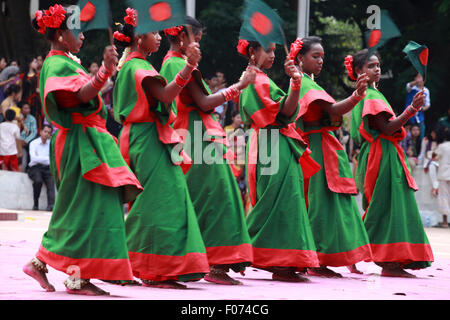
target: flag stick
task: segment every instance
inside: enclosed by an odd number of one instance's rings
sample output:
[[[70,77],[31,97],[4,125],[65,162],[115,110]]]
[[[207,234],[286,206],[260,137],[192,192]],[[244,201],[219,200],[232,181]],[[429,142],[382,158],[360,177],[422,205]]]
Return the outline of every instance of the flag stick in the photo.
[[[112,28],[110,25],[108,29],[109,31],[109,35],[110,45],[113,46],[114,46],[114,40],[113,35]]]
[[[188,36],[190,43],[195,42],[195,39],[193,34],[192,27],[191,25],[187,24],[186,27]]]

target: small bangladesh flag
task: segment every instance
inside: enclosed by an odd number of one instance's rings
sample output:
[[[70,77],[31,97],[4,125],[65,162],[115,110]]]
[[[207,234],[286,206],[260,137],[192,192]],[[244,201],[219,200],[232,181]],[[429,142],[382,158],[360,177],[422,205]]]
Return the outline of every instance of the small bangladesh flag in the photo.
[[[284,44],[284,33],[282,27],[282,21],[278,14],[266,4],[259,0],[245,0],[245,6],[242,17],[243,19],[243,23],[241,27],[239,38],[251,41],[256,41],[260,43],[262,47],[266,50],[269,48],[270,43]]]
[[[138,25],[136,29],[137,34],[144,34],[150,32],[158,31],[185,24],[185,10],[183,1],[179,0],[168,0],[164,1],[158,0],[128,0],[129,6],[137,11],[138,17]]]
[[[101,29],[109,29],[111,25],[111,21],[112,19],[111,14],[110,5],[108,0],[81,0],[77,3],[80,9],[80,20],[81,30],[77,31],[85,32],[90,30]]]
[[[369,53],[368,57],[371,57],[376,50],[386,44],[389,40],[393,38],[400,37],[401,35],[400,31],[392,20],[387,10],[381,10],[380,29],[376,29],[368,30],[365,34],[367,46],[368,50],[369,48]]]
[[[425,82],[426,77],[428,61],[429,49],[425,45],[421,45],[411,40],[402,51],[406,54],[406,58],[408,58],[414,67],[422,76]]]

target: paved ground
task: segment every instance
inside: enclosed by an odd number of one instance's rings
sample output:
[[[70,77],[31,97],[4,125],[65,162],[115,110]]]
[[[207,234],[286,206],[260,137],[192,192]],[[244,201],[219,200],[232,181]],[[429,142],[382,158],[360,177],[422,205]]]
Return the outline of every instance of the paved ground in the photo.
[[[19,221],[0,221],[0,300],[122,300],[126,299],[135,300],[412,300],[450,300],[450,229],[431,228],[426,230],[435,255],[435,261],[431,267],[424,270],[412,271],[418,276],[415,280],[379,277],[380,268],[372,263],[361,263],[357,265],[364,274],[362,275],[350,274],[346,268],[332,268],[343,274],[344,279],[327,279],[315,277],[309,277],[313,282],[296,284],[271,281],[271,273],[248,268],[245,278],[238,274],[233,274],[234,277],[244,282],[244,286],[220,286],[201,281],[188,284],[189,290],[152,289],[143,287],[123,287],[107,284],[96,280],[92,281],[111,293],[111,296],[97,298],[66,295],[63,283],[67,275],[50,268],[49,279],[57,289],[55,293],[45,293],[37,283],[22,272],[22,267],[38,249],[42,235],[46,230],[50,216],[49,212],[18,211]]]

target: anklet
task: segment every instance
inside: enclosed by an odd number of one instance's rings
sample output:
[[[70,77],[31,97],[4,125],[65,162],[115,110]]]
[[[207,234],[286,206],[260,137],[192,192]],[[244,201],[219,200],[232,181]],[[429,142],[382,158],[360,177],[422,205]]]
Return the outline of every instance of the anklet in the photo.
[[[70,277],[64,281],[64,285],[67,286],[65,287],[71,290],[80,289],[84,286],[90,283],[90,281],[85,279],[73,279]]]
[[[31,261],[32,265],[37,269],[40,271],[43,271],[44,273],[48,273],[48,269],[46,268],[46,264],[41,261],[38,259],[34,257]]]

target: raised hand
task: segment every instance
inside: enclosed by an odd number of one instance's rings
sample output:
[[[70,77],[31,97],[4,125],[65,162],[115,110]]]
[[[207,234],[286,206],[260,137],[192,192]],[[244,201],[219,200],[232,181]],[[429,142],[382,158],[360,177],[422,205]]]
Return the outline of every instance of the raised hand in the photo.
[[[200,46],[198,42],[191,42],[187,48],[185,54],[187,58],[187,62],[192,65],[197,65],[200,61],[202,57],[200,49]]]
[[[118,54],[115,46],[107,46],[104,51],[103,60],[104,67],[106,68],[107,72],[111,74],[115,71],[118,64]]]
[[[254,83],[256,78],[256,72],[254,68],[250,67],[248,67],[246,71],[243,74],[238,84],[237,85],[239,90],[242,90],[252,83]]]
[[[295,81],[299,81],[301,79],[301,75],[299,71],[295,65],[294,61],[288,58],[287,58],[285,63],[284,66],[286,75],[287,75]]]
[[[412,107],[417,110],[418,112],[423,105],[424,105],[425,101],[425,99],[424,90],[423,90],[419,92],[414,96],[412,103]]]
[[[358,76],[356,84],[356,90],[358,95],[362,97],[364,97],[366,94],[366,90],[367,92],[369,77],[365,74],[367,73],[363,73],[359,75]]]

